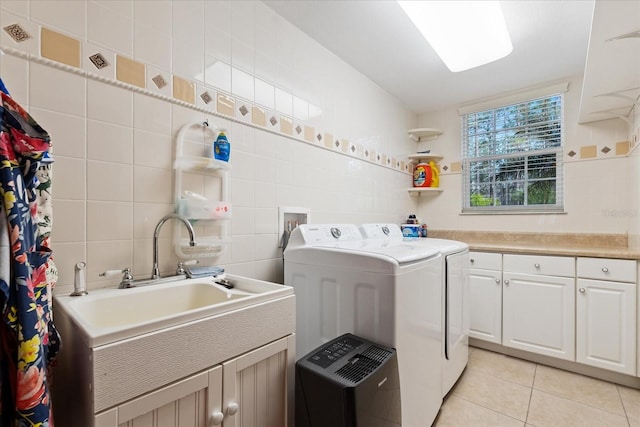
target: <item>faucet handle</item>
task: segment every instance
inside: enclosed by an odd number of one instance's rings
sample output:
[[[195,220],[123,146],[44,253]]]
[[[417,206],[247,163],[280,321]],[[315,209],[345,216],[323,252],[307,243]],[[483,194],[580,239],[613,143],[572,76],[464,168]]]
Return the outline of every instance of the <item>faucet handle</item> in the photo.
[[[119,288],[128,288],[132,286],[133,280],[133,276],[129,267],[119,270],[108,270],[103,272],[98,275],[101,277],[108,277],[119,274],[123,274],[122,279],[119,285]]]
[[[176,272],[176,275],[184,275],[187,273],[184,267],[186,266],[198,264],[200,262],[197,260],[191,260],[189,261],[179,262],[178,265]]]

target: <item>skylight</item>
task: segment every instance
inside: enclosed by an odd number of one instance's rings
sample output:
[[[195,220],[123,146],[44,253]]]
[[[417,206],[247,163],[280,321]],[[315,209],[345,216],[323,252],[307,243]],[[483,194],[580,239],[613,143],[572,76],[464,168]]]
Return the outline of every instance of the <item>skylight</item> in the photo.
[[[459,72],[480,66],[500,59],[508,55],[513,49],[499,1],[398,1],[400,6],[427,40],[449,69],[453,72]]]

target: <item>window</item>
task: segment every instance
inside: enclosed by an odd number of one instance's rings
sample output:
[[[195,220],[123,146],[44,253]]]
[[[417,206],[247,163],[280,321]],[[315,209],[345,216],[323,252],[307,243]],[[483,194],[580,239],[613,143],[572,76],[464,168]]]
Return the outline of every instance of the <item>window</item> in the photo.
[[[563,94],[557,94],[477,112],[464,113],[462,117],[463,154],[463,212],[563,212],[562,146],[563,142]]]

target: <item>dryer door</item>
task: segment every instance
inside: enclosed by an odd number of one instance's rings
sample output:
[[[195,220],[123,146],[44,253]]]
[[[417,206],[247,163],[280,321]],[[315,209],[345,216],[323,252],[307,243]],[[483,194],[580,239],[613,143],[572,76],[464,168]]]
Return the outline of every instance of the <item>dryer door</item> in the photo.
[[[443,395],[447,393],[461,374],[468,360],[469,309],[468,303],[469,288],[468,281],[468,250],[446,256],[445,291],[445,333],[444,344],[445,368],[443,374]]]

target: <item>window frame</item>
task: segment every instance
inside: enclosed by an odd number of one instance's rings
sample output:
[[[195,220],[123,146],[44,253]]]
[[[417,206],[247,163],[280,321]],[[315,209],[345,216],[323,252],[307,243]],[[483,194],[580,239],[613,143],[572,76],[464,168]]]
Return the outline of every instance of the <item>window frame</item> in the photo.
[[[564,206],[564,173],[563,150],[566,130],[564,120],[565,97],[566,87],[562,90],[542,94],[537,93],[515,100],[511,98],[502,102],[494,102],[490,105],[479,104],[481,108],[463,108],[460,113],[461,119],[461,141],[462,191],[462,214],[526,214],[565,213]],[[469,146],[468,121],[470,116],[485,113],[492,113],[494,120],[490,134],[495,142],[497,133],[505,131],[496,127],[495,118],[499,110],[514,106],[530,106],[537,101],[553,99],[559,97],[559,119],[546,121],[545,124],[560,124],[559,145],[541,149],[530,150],[533,140],[529,140],[524,149],[486,155],[469,156]],[[491,186],[492,200],[493,205],[472,205],[472,188],[482,186],[483,183],[472,180],[472,164],[482,162],[495,162],[507,159],[517,161],[521,157],[524,162],[523,172],[525,176],[517,181],[522,183],[524,204],[495,205],[498,191],[495,186],[509,181],[495,181],[496,174],[494,165],[490,182],[483,184]],[[544,180],[549,181],[555,181],[554,203],[527,205],[529,186],[532,182]],[[555,173],[554,177],[541,178],[529,177],[529,159],[543,156],[555,157]],[[530,126],[533,122],[527,122],[524,126]]]

